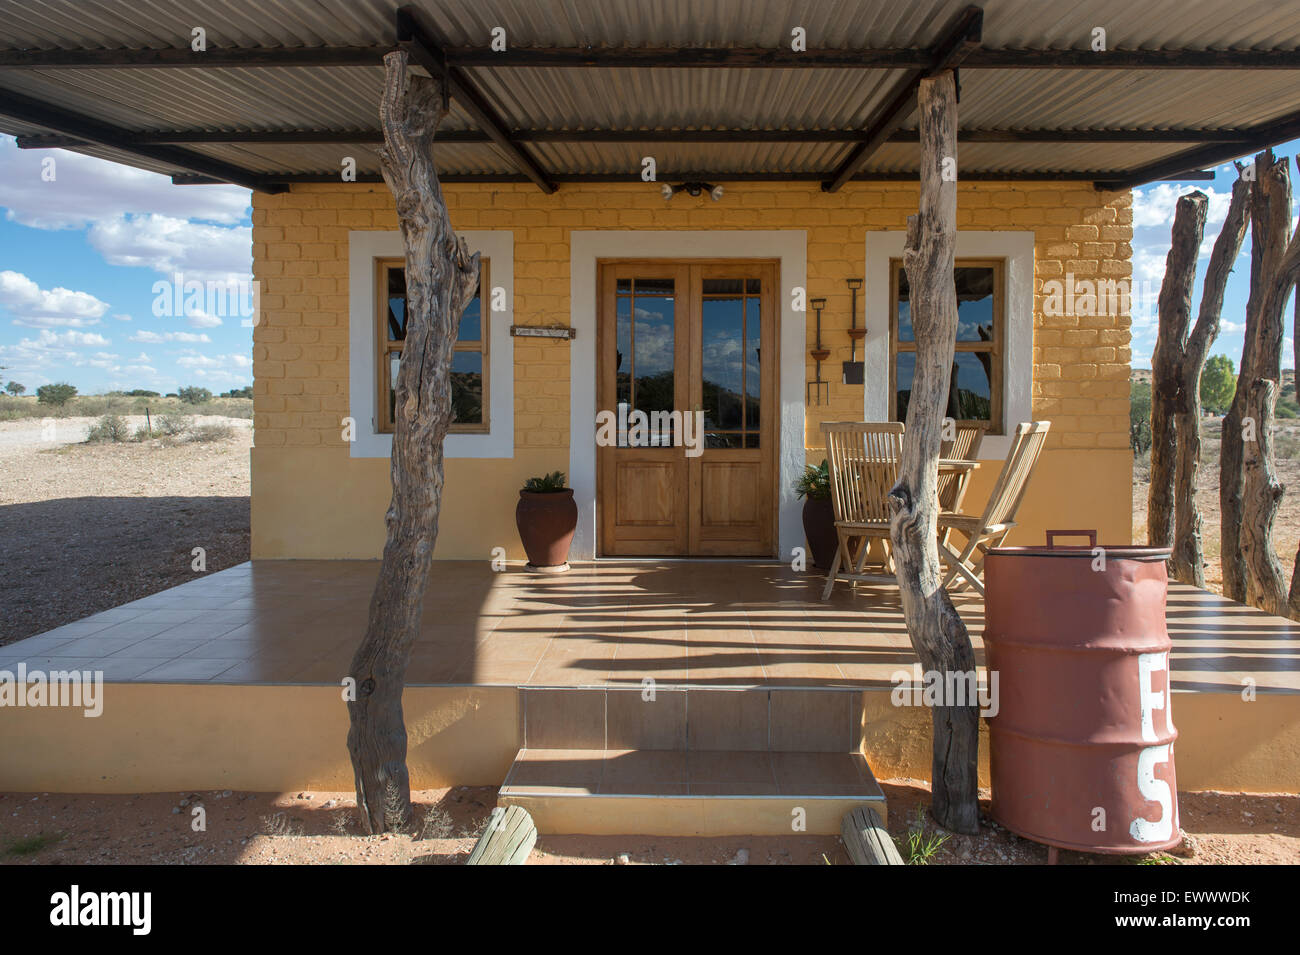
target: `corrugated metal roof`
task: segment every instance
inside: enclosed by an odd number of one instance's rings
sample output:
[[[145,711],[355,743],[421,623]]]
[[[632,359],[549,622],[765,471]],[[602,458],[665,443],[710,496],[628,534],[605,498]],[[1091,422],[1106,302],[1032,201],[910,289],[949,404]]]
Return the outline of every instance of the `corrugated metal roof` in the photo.
[[[875,69],[588,69],[477,67],[467,73],[510,128],[561,130],[606,129],[861,129],[891,90],[903,71]],[[503,26],[512,47],[787,47],[792,26],[805,27],[811,48],[855,49],[927,46],[967,1],[731,0],[421,0],[428,21],[452,47],[486,46],[492,27]],[[137,132],[176,130],[376,129],[382,67],[0,69],[0,87]],[[1300,89],[1289,71],[1029,70],[962,70],[961,125],[981,129],[1224,129],[1260,124],[1300,110]],[[0,6],[0,49],[184,49],[194,25],[206,28],[209,48],[389,45],[395,40],[393,15],[401,0],[149,0],[6,0]],[[1104,26],[1111,49],[1295,49],[1300,46],[1300,3],[1271,0],[1092,0],[1068,5],[1032,0],[984,0],[983,47],[990,49],[1087,49],[1094,26]],[[642,144],[530,143],[525,147],[549,172],[635,175],[643,155],[655,154],[662,174],[673,170],[770,173],[828,172],[850,150],[846,143]],[[1064,171],[1133,168],[1187,148],[1176,144],[970,144],[961,147],[963,171]],[[363,174],[379,171],[374,145],[227,145],[188,145],[187,149],[264,174],[336,173],[341,155],[354,155]],[[440,144],[439,167],[447,174],[513,174],[517,169],[493,145]],[[914,170],[915,146],[889,143],[872,157],[867,172]],[[175,168],[97,147],[85,150],[164,172]],[[473,129],[472,119],[455,106],[443,129]],[[41,130],[0,116],[0,131],[24,135]]]

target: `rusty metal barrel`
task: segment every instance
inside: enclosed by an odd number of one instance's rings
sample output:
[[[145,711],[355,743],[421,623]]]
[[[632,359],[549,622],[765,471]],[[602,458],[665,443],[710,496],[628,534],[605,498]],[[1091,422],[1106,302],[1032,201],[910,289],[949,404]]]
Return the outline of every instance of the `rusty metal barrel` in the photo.
[[[1048,531],[1046,547],[993,547],[985,560],[986,623],[983,637],[989,674],[997,679],[996,713],[989,716],[993,820],[1015,833],[1050,846],[1099,853],[1144,853],[1174,847],[1180,840],[1174,760],[1175,728],[1171,717],[1170,640],[1166,625],[1168,547],[1097,546],[1095,531]],[[1088,546],[1056,546],[1056,538],[1089,537]]]

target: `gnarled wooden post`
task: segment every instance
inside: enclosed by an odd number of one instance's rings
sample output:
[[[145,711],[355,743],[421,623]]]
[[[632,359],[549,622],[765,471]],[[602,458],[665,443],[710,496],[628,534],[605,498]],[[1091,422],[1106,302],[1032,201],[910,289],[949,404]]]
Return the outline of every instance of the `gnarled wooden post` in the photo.
[[[1180,404],[1180,375],[1191,312],[1191,299],[1197,259],[1208,208],[1208,198],[1203,192],[1195,191],[1179,198],[1172,229],[1172,240],[1158,302],[1158,333],[1152,360],[1151,462],[1148,510],[1148,544],[1160,547],[1171,546],[1173,538],[1176,444],[1175,420]]]
[[[1240,602],[1247,602],[1247,564],[1241,548],[1241,526],[1243,518],[1244,458],[1243,422],[1247,415],[1246,406],[1257,371],[1257,346],[1260,305],[1277,270],[1278,260],[1286,243],[1290,220],[1290,183],[1285,160],[1276,160],[1270,148],[1255,156],[1253,171],[1254,177],[1250,205],[1252,243],[1250,288],[1236,392],[1223,422],[1220,462],[1221,564],[1225,597]]]
[[[955,165],[957,117],[954,76],[949,70],[921,81],[918,98],[921,153],[920,211],[909,218],[903,259],[910,288],[911,314],[916,343],[916,362],[897,483],[890,491],[891,535],[903,608],[911,642],[927,673],[975,673],[975,659],[968,632],[943,586],[937,543],[937,473],[943,417],[948,394],[958,318],[954,273],[957,186],[954,178],[944,178],[943,169]],[[933,709],[932,811],[938,823],[962,834],[978,832],[977,769],[979,710],[973,705],[940,705]]]
[[[1202,520],[1197,504],[1197,478],[1201,449],[1200,423],[1202,415],[1200,381],[1209,348],[1218,337],[1226,282],[1240,251],[1249,217],[1250,182],[1241,175],[1242,167],[1238,166],[1239,179],[1234,184],[1227,214],[1208,263],[1197,320],[1185,346],[1178,374],[1179,397],[1174,424],[1177,443],[1175,479],[1175,519],[1171,570],[1177,579],[1204,589],[1205,579],[1201,532]]]
[[[1275,615],[1287,616],[1290,612],[1285,580],[1273,542],[1273,525],[1284,492],[1273,467],[1271,432],[1275,401],[1281,378],[1281,356],[1283,336],[1283,310],[1300,275],[1300,225],[1282,251],[1269,250],[1265,257],[1278,263],[1266,286],[1258,309],[1253,368],[1256,372],[1244,405],[1243,425],[1253,425],[1254,435],[1244,434],[1244,465],[1240,546],[1247,570],[1246,602]],[[1286,167],[1283,163],[1280,170],[1285,178]],[[1289,189],[1286,215],[1289,221]]]
[[[423,599],[429,580],[443,485],[443,442],[451,417],[450,366],[461,317],[478,286],[479,260],[452,231],[433,160],[434,134],[447,109],[443,80],[408,76],[406,52],[385,55],[386,83],[380,109],[385,145],[381,152],[384,179],[393,194],[406,254],[406,334],[396,387],[395,425],[391,463],[393,495],[386,517],[387,537],[364,638],[351,663],[350,675],[355,681],[356,699],[348,704],[350,720],[348,746],[353,764],[358,805],[371,834],[406,822],[410,812],[410,790],[406,759],[406,736],[401,700],[411,647],[419,628]]]

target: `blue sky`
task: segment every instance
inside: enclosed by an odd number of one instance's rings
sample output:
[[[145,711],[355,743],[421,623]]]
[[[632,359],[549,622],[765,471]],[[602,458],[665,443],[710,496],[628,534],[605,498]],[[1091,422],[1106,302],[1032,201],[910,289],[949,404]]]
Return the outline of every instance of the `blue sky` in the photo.
[[[12,137],[0,135],[0,361],[2,382],[17,380],[31,392],[40,384],[67,380],[84,393],[145,388],[166,393],[189,383],[219,392],[251,383],[251,328],[229,302],[195,304],[193,288],[217,291],[251,281],[250,193],[234,186],[173,186],[166,177],[61,150],[18,151]],[[1148,368],[1155,338],[1155,298],[1162,277],[1177,197],[1194,188],[1206,192],[1211,201],[1194,302],[1198,306],[1205,261],[1221,226],[1236,171],[1224,163],[1213,182],[1157,183],[1134,192],[1133,365]],[[1221,334],[1211,351],[1239,360],[1248,287],[1250,243],[1248,235],[1226,293]],[[157,316],[160,283],[167,303],[177,301],[171,289],[180,279],[183,309]],[[1293,368],[1292,309],[1288,308],[1284,366]],[[1277,148],[1278,155],[1295,156],[1300,141]],[[54,161],[52,181],[45,162]]]
[[[30,392],[43,383],[68,380],[84,393],[143,388],[167,393],[190,383],[218,392],[251,384],[251,325],[244,325],[251,301],[235,302],[206,294],[249,288],[251,265],[250,192],[234,186],[173,186],[167,177],[61,150],[18,150],[12,137],[0,136],[0,347],[1,384],[14,379]],[[171,289],[181,286],[180,310]]]

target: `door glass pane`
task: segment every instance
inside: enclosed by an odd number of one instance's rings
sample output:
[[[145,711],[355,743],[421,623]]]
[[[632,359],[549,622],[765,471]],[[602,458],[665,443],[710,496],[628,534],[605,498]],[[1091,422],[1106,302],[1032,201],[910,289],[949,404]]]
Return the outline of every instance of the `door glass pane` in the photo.
[[[761,392],[760,350],[761,336],[761,280],[738,278],[703,279],[701,311],[701,360],[704,425],[706,429],[706,448],[759,448]]]
[[[620,407],[614,410],[629,427],[619,433],[619,446],[665,446],[673,443],[673,426],[670,415],[675,403],[675,281],[671,278],[619,280],[616,286],[616,399]],[[643,420],[632,412],[641,412],[647,417]]]
[[[456,351],[453,355],[450,377],[452,401],[452,422],[459,424],[483,424],[483,354],[477,351]]]
[[[744,384],[744,313],[742,296],[709,297],[710,287],[727,283],[713,280],[704,280],[705,296],[702,305],[702,362],[704,424],[706,429],[743,430],[742,396]]]
[[[745,384],[746,404],[745,408],[746,446],[752,448],[759,447],[759,437],[761,398],[761,373],[760,369],[761,347],[761,300],[755,287],[754,294],[746,299]],[[750,284],[757,286],[757,280],[751,280]]]

